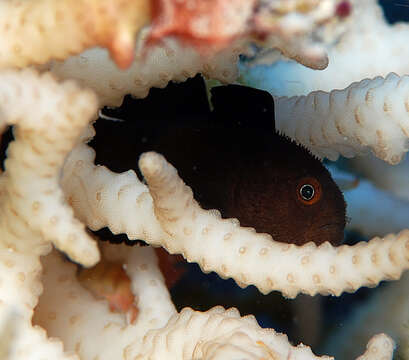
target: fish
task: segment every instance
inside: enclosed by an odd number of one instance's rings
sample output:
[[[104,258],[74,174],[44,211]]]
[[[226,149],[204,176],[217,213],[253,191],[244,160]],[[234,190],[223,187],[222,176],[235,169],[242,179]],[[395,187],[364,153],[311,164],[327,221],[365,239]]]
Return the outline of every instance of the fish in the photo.
[[[212,110],[207,99],[206,85],[201,77],[197,77],[181,91],[174,83],[165,95],[154,89],[152,97],[161,97],[161,101],[156,101],[149,95],[147,99],[139,100],[129,99],[131,111],[116,114],[123,122],[96,121],[96,137],[92,144],[96,150],[98,163],[106,165],[113,171],[123,171],[133,168],[142,179],[136,160],[141,153],[148,151],[160,152],[178,171],[179,175],[192,189],[195,198],[204,209],[218,209],[224,218],[237,218],[242,226],[254,228],[257,232],[270,234],[273,240],[300,246],[312,242],[318,245],[328,242],[334,246],[342,245],[346,220],[345,210],[346,205],[341,191],[322,162],[302,146],[275,130],[274,99],[268,92],[240,85],[215,86],[211,91]],[[113,139],[119,140],[120,154],[117,153],[117,146]],[[118,163],[126,164],[126,168],[118,167]],[[113,147],[116,155],[109,155]]]

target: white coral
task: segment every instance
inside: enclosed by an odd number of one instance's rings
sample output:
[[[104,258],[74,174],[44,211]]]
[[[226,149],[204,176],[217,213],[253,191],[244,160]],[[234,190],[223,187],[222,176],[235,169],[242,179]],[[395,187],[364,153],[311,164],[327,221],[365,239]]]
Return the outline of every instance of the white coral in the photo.
[[[334,90],[328,93],[322,91],[312,92],[308,96],[282,97],[276,99],[277,128],[281,132],[307,147],[318,156],[336,160],[340,154],[347,157],[352,157],[365,151],[370,148],[377,157],[392,164],[398,164],[409,149],[409,77],[391,73],[386,78],[378,77],[354,83],[342,90]]]
[[[140,164],[149,182],[149,190],[130,172],[118,175],[92,164],[93,153],[78,140],[87,123],[95,117],[98,97],[102,104],[118,104],[126,93],[144,97],[152,86],[165,86],[171,79],[181,81],[200,71],[227,83],[236,77],[235,65],[242,43],[206,61],[194,51],[171,40],[165,40],[165,46],[154,48],[144,60],[138,48],[136,61],[130,70],[122,73],[111,64],[104,50],[94,49],[60,63],[44,66],[60,77],[76,78],[94,90],[97,96],[71,82],[59,83],[49,75],[41,76],[32,72],[4,72],[0,74],[0,129],[15,123],[16,141],[9,145],[5,172],[0,176],[0,280],[1,314],[16,311],[19,324],[7,359],[41,359],[116,358],[161,358],[168,356],[190,359],[244,358],[316,358],[306,346],[292,347],[284,336],[258,326],[253,318],[241,318],[236,311],[217,308],[203,314],[189,309],[176,314],[151,249],[118,250],[119,255],[108,246],[103,256],[119,259],[126,266],[141,313],[136,325],[127,325],[122,315],[109,313],[106,302],[94,299],[76,280],[74,264],[65,262],[57,252],[52,252],[44,261],[46,271],[43,278],[46,289],[36,312],[35,322],[45,327],[31,326],[32,315],[42,289],[40,256],[49,253],[52,243],[74,260],[88,267],[100,259],[98,249],[66,202],[59,185],[61,168],[70,150],[78,145],[66,163],[62,182],[67,191],[67,198],[81,220],[94,229],[107,225],[116,232],[125,231],[132,237],[140,237],[155,245],[162,245],[171,251],[183,253],[189,260],[198,262],[205,271],[215,270],[223,277],[233,276],[240,285],[256,284],[263,293],[276,289],[288,296],[295,296],[298,292],[339,294],[366,285],[375,285],[383,278],[397,278],[408,265],[408,233],[372,240],[369,244],[335,249],[328,245],[299,247],[277,244],[267,236],[239,228],[236,220],[222,220],[216,211],[206,212],[199,208],[170,165],[156,155],[145,155]],[[7,0],[0,2],[0,67],[24,66],[66,56],[97,44],[108,47],[119,65],[124,65],[133,54],[133,35],[146,18],[133,10],[138,1],[52,1],[26,2]],[[318,8],[313,6],[301,15],[290,12],[270,28],[274,44],[298,60],[316,67],[325,66],[325,55],[311,40],[316,32],[333,14],[334,1],[323,1]],[[361,150],[361,145],[372,147],[381,157],[392,162],[398,161],[406,148],[404,136],[400,132],[407,129],[406,124],[395,116],[388,125],[384,118],[364,129],[347,117],[342,123],[351,133],[351,141],[344,144],[333,130],[333,140],[319,144],[328,152],[351,147],[353,152]],[[393,349],[392,341],[384,335],[379,335],[371,341],[363,359],[391,358]],[[313,148],[319,134],[314,123],[314,132],[302,127],[295,135]],[[397,107],[380,93],[379,103],[369,107],[369,112],[381,106],[386,114]],[[102,4],[111,4],[115,9],[112,26],[105,28],[107,12],[95,10]],[[88,32],[78,13],[88,17],[95,28]],[[350,98],[355,114],[357,101],[362,101],[362,90]],[[291,3],[286,0],[270,0],[278,9]],[[291,4],[318,4],[312,0],[300,0]],[[53,340],[46,335],[45,329],[61,339]],[[29,46],[21,48],[22,35]],[[94,344],[102,338],[106,341],[99,347]],[[398,134],[398,141],[390,143],[390,138]],[[88,334],[93,331],[97,333],[97,340]],[[57,295],[53,289],[63,284]],[[401,111],[405,100],[397,105]],[[386,86],[394,84],[394,77]],[[40,38],[41,29],[46,36]]]
[[[253,228],[239,228],[237,219],[222,219],[219,212],[202,210],[193,197],[192,192],[177,175],[176,170],[161,156],[155,153],[145,153],[140,160],[140,167],[149,185],[149,190],[154,201],[154,209],[156,217],[171,239],[162,245],[170,251],[181,253],[190,261],[197,262],[205,272],[214,271],[224,278],[233,277],[240,286],[255,285],[264,294],[276,289],[288,297],[295,297],[300,291],[312,295],[317,293],[338,295],[344,291],[352,292],[362,286],[376,286],[382,279],[397,279],[409,266],[409,230],[403,231],[395,237],[391,235],[381,239],[376,237],[367,243],[362,242],[354,246],[342,246],[334,249],[328,242],[317,247],[313,242],[302,246],[279,243],[266,234],[256,234]]]
[[[10,311],[14,311],[21,319],[18,332],[10,359],[39,359],[43,357],[61,359],[74,359],[64,354],[62,342],[48,340],[43,329],[31,326],[31,316],[43,287],[40,281],[41,269],[39,257],[48,253],[53,243],[77,261],[89,266],[99,261],[99,253],[95,243],[86,233],[84,225],[74,218],[72,209],[66,203],[58,183],[61,167],[67,154],[75,144],[84,127],[96,114],[97,104],[95,96],[87,90],[82,90],[72,82],[59,84],[48,74],[41,76],[34,72],[26,70],[22,72],[7,71],[0,74],[0,94],[1,122],[15,125],[15,136],[17,140],[9,146],[5,172],[0,176],[0,226],[1,230],[0,249],[0,266],[1,270],[0,303]],[[36,112],[26,111],[33,108]]]
[[[90,47],[105,46],[109,48],[113,57],[119,65],[125,66],[133,56],[135,35],[142,26],[149,22],[150,8],[149,2],[145,0],[102,0],[98,1],[68,0],[55,1],[51,0],[37,0],[34,7],[32,1],[0,1],[0,68],[9,67],[23,67],[34,64],[44,64],[53,58],[61,60],[73,54],[79,53]]]

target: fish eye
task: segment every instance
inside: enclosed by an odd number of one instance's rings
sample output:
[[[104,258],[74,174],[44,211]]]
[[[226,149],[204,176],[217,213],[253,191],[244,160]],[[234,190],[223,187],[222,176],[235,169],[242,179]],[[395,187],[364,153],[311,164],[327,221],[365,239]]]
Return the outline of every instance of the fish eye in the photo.
[[[317,179],[311,177],[307,177],[300,180],[297,187],[297,197],[300,202],[305,205],[312,205],[316,203],[320,200],[322,193],[320,184]]]
[[[314,187],[310,184],[306,184],[301,187],[300,192],[301,197],[306,201],[309,201],[314,197],[315,193]]]

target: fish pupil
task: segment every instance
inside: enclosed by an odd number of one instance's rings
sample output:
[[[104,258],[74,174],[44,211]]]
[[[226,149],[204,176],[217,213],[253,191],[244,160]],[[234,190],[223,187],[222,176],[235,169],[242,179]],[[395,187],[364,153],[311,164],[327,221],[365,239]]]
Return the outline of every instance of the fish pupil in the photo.
[[[304,200],[308,201],[312,199],[314,197],[315,191],[313,186],[309,184],[304,184],[300,189],[300,194]]]

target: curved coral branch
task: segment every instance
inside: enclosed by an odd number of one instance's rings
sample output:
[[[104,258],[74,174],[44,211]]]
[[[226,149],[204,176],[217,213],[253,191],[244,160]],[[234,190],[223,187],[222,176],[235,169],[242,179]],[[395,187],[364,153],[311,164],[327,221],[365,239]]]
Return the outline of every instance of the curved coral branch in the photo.
[[[350,3],[350,15],[337,21],[333,21],[323,29],[322,36],[329,59],[329,66],[322,71],[314,71],[294,61],[290,61],[266,54],[265,59],[256,57],[256,62],[268,65],[269,66],[242,67],[241,78],[246,85],[256,87],[270,92],[276,96],[291,96],[306,95],[310,92],[319,90],[328,91],[335,89],[342,89],[357,81],[378,76],[387,76],[391,71],[401,75],[408,74],[409,70],[407,62],[401,60],[409,57],[409,50],[407,46],[407,40],[409,33],[409,24],[401,21],[390,24],[385,18],[380,2],[376,0],[349,0],[338,2],[340,6]]]
[[[79,282],[76,274],[77,268],[75,264],[65,261],[59,253],[53,252],[44,257],[43,264],[45,269],[43,278],[44,286],[44,292],[40,299],[33,318],[34,323],[46,329],[49,336],[61,338],[67,351],[74,351],[83,359],[95,359],[106,360],[123,358],[128,359],[135,359],[130,355],[134,352],[139,353],[143,339],[149,329],[162,328],[176,311],[171,300],[162,275],[157,265],[156,257],[153,248],[135,246],[131,248],[124,245],[107,245],[102,252],[110,260],[119,261],[126,270],[132,282],[132,291],[137,299],[136,304],[139,311],[135,321],[131,324],[126,321],[124,314],[110,311],[107,301],[98,299]]]
[[[270,46],[264,46],[268,49],[278,49],[285,56],[309,68],[322,70],[326,68],[328,64],[328,58],[326,50],[317,40],[321,36],[319,35],[327,22],[336,22],[336,1],[322,1],[308,0],[301,3],[294,1],[260,1],[258,8],[258,12],[253,21],[254,31],[263,34],[267,38],[264,42]]]
[[[79,55],[70,57],[63,62],[55,62],[50,65],[50,71],[62,78],[74,78],[91,88],[98,94],[102,105],[119,106],[124,95],[129,94],[141,98],[147,95],[151,87],[165,87],[171,80],[181,82],[200,73],[209,78],[218,80],[224,83],[230,83],[236,80],[238,73],[237,64],[240,54],[246,52],[249,38],[239,31],[240,25],[233,28],[233,33],[238,32],[237,40],[225,43],[220,51],[213,51],[197,33],[195,37],[198,46],[185,46],[184,42],[179,40],[191,35],[190,25],[200,28],[203,21],[220,21],[219,14],[212,6],[204,5],[202,1],[180,2],[173,0],[155,0],[156,3],[164,3],[164,9],[158,15],[157,22],[176,22],[177,28],[171,27],[173,32],[168,33],[156,28],[154,23],[151,28],[141,31],[135,55],[135,60],[127,71],[121,71],[110,60],[105,50],[97,48],[88,50]],[[244,4],[245,14],[230,12],[231,18],[237,16],[240,24],[243,23],[243,32],[248,25],[255,26],[266,38],[268,46],[276,47],[307,65],[316,68],[324,68],[327,63],[327,57],[322,47],[312,41],[316,31],[335,16],[335,1],[331,0],[320,1],[308,0],[299,8],[294,2],[290,3],[286,0],[276,0],[263,2],[249,22],[243,21],[242,16],[246,19],[251,7],[250,1],[233,0],[223,1],[211,1],[222,6]],[[182,21],[174,11],[174,7],[184,7],[198,5],[198,9],[190,9],[186,15],[186,21]],[[145,44],[153,32],[160,32],[160,44],[150,46],[147,52]],[[223,23],[224,32],[232,31],[231,22]],[[207,56],[203,56],[197,48],[206,48]],[[177,39],[163,37],[163,35],[175,35]],[[203,18],[203,10],[210,17]],[[214,44],[214,37],[210,40]],[[185,22],[190,22],[189,26]]]
[[[65,261],[55,251],[44,258],[45,273],[44,277],[45,291],[36,310],[34,322],[45,327],[50,335],[60,337],[68,350],[75,350],[83,358],[93,358],[97,355],[100,360],[106,360],[123,356],[127,359],[162,359],[170,357],[180,360],[197,359],[228,359],[232,358],[261,359],[330,359],[326,356],[320,357],[315,356],[309,347],[304,345],[292,346],[285,335],[277,333],[271,329],[262,329],[253,316],[241,317],[238,311],[234,308],[226,310],[218,306],[204,313],[186,308],[179,313],[175,313],[154,258],[153,248],[136,246],[131,249],[123,245],[107,245],[103,252],[108,259],[123,262],[132,281],[134,294],[139,296],[138,307],[140,311],[136,323],[126,325],[121,315],[109,312],[107,302],[96,299],[84,288],[79,284],[75,274],[76,268],[74,264]],[[374,337],[369,343],[365,358],[373,360],[380,359],[391,359],[394,343],[385,335],[381,334]],[[111,346],[114,341],[117,346]]]
[[[188,43],[204,54],[214,53],[221,49],[228,47],[236,38],[252,37],[263,42],[263,46],[277,48],[287,56],[315,69],[324,69],[328,64],[328,58],[324,49],[320,44],[316,42],[317,35],[325,23],[336,19],[336,1],[330,0],[304,0],[301,4],[293,1],[283,0],[262,1],[246,0],[209,0],[204,2],[200,0],[192,0],[188,2],[183,2],[171,0],[152,0],[152,23],[149,35],[149,43],[162,39],[165,35],[178,37],[183,43]]]
[[[11,309],[3,304],[0,304],[0,359],[8,359],[15,345],[17,334],[18,324],[19,326],[21,318]]]
[[[65,354],[62,342],[57,340],[50,340],[43,329],[39,327],[33,327],[31,321],[32,313],[42,289],[40,280],[41,268],[39,257],[50,251],[52,242],[75,260],[89,266],[99,260],[99,252],[94,241],[86,234],[83,224],[74,218],[72,210],[65,202],[59,183],[60,170],[68,153],[75,144],[77,136],[82,133],[84,126],[96,115],[97,105],[96,96],[87,90],[82,90],[72,82],[59,83],[50,75],[38,75],[35,71],[7,71],[0,73],[0,124],[15,124],[15,140],[9,146],[4,171],[0,177],[0,291],[0,303],[6,310],[16,312],[19,318],[18,331],[11,350],[10,360],[21,359],[38,360],[45,357],[59,360],[78,359],[78,356]]]
[[[239,228],[237,219],[221,219],[219,211],[204,211],[193,198],[192,191],[178,176],[176,171],[161,155],[154,153],[145,153],[140,158],[139,165],[148,183],[150,192],[154,201],[154,211],[159,222],[172,239],[164,245],[171,253],[182,253],[188,261],[197,262],[205,272],[215,271],[223,278],[232,277],[240,286],[255,285],[263,294],[275,290],[281,291],[286,297],[294,297],[300,292],[312,295],[317,293],[338,295],[345,291],[352,292],[362,286],[375,286],[383,279],[398,279],[403,271],[409,267],[409,231],[403,231],[396,236],[391,235],[381,239],[376,237],[367,243],[360,243],[354,246],[333,247],[327,242],[318,247],[310,242],[302,247],[275,242],[268,234],[257,234],[252,228]]]
[[[379,334],[372,337],[367,345],[367,349],[364,354],[357,358],[357,360],[365,360],[369,359],[374,360],[381,360],[391,358],[393,353],[394,348],[394,344],[391,338],[384,334]]]
[[[180,314],[174,315],[170,320],[165,328],[151,331],[144,337],[142,355],[135,358],[139,360],[148,359],[164,359],[170,351],[176,360],[199,359],[208,360],[212,359],[243,358],[251,360],[262,359],[278,359],[282,360],[309,359],[333,359],[326,356],[318,357],[313,354],[310,348],[302,344],[295,347],[290,344],[286,336],[275,332],[271,329],[261,329],[253,316],[240,317],[236,308],[225,310],[221,307],[215,307],[204,313],[198,312],[188,308],[183,309]],[[391,359],[393,351],[393,341],[383,333],[373,337],[368,344],[367,351],[359,359]]]
[[[253,316],[241,317],[236,308],[226,310],[219,306],[203,313],[195,311],[190,308],[184,308],[180,313],[173,316],[165,327],[161,329],[150,331],[144,338],[142,350],[142,355],[135,358],[139,360],[148,359],[161,359],[166,358],[167,354],[172,353],[174,358],[182,360],[193,359],[211,360],[209,359],[243,358],[251,360],[262,359],[330,359],[326,356],[320,357],[315,356],[309,347],[302,345],[295,347],[291,345],[285,335],[277,333],[271,329],[262,329]]]
[[[119,67],[128,67],[133,60],[136,33],[142,26],[149,22],[149,0],[65,0],[55,1],[51,0],[27,1],[0,1],[0,67],[22,67],[33,64],[43,64],[52,59],[62,60],[70,55],[79,53],[87,48],[97,46],[107,47]]]
[[[69,58],[62,63],[56,62],[51,65],[50,70],[59,77],[79,80],[85,85],[93,89],[98,94],[101,105],[115,106],[120,105],[124,95],[129,94],[139,98],[146,97],[151,87],[164,87],[171,81],[181,82],[200,73],[207,77],[219,80],[224,83],[233,82],[237,76],[237,62],[240,54],[243,50],[243,44],[237,44],[210,57],[204,57],[198,52],[192,48],[182,46],[173,39],[164,39],[161,46],[155,46],[149,49],[148,53],[144,54],[142,47],[146,32],[141,37],[139,46],[136,52],[135,60],[127,70],[123,71],[119,70],[109,58],[107,52],[103,49],[91,49],[77,56]]]
[[[65,164],[61,182],[65,195],[75,211],[75,215],[94,231],[107,226],[114,234],[126,233],[130,240],[143,239],[154,245],[160,246],[170,240],[168,234],[164,232],[154,214],[152,198],[149,193],[147,186],[139,181],[135,173],[131,171],[119,174],[113,172],[103,166],[94,166],[95,151],[84,144],[80,144],[71,152]],[[90,126],[85,137],[93,136],[94,130]]]
[[[84,225],[74,218],[72,210],[63,200],[63,194],[59,186],[59,175],[66,156],[74,145],[77,137],[83,130],[85,125],[96,115],[97,103],[95,96],[87,90],[81,90],[72,82],[58,83],[49,74],[41,76],[31,71],[15,72],[11,71],[0,74],[0,104],[2,120],[9,124],[15,124],[15,141],[8,146],[8,157],[5,163],[5,171],[1,179],[2,200],[0,209],[1,213],[0,221],[2,226],[15,236],[20,237],[22,229],[29,229],[31,241],[13,241],[3,237],[2,246],[11,246],[19,251],[34,251],[40,255],[48,241],[52,242],[76,261],[86,265],[92,265],[99,259],[99,253],[95,244],[85,232]]]
[[[357,305],[352,311],[344,325],[331,334],[325,346],[325,351],[336,354],[336,358],[343,359],[349,359],[359,352],[362,347],[371,337],[375,333],[381,331],[387,333],[397,342],[398,346],[396,357],[406,359],[408,349],[407,344],[409,339],[408,335],[409,313],[409,300],[408,296],[409,284],[409,273],[406,273],[400,281],[389,284],[378,291],[367,302]]]
[[[319,91],[313,92],[306,96],[277,98],[276,105],[276,125],[279,131],[301,143],[318,156],[336,160],[340,153],[348,158],[361,153],[367,148],[371,149],[376,156],[392,164],[398,164],[409,148],[409,102],[408,98],[409,90],[409,76],[399,76],[391,72],[386,78],[378,77],[371,80],[367,79],[352,84],[343,90],[334,90],[329,93]]]
[[[206,212],[200,209],[188,193],[181,192],[166,200],[167,204],[163,205],[163,198],[154,198],[154,203],[147,192],[147,187],[139,181],[132,171],[116,175],[104,167],[93,165],[94,151],[83,144],[75,149],[67,160],[62,181],[63,188],[74,208],[78,217],[94,230],[107,226],[115,233],[126,233],[130,239],[142,239],[156,246],[163,246],[170,252],[183,254],[189,261],[198,262],[204,271],[216,271],[221,277],[232,277],[242,286],[255,284],[264,294],[277,289],[290,298],[296,296],[298,292],[330,294],[338,295],[344,291],[353,291],[362,286],[374,286],[383,279],[396,279],[408,266],[409,235],[406,230],[396,237],[388,236],[383,239],[376,238],[367,244],[362,243],[352,247],[343,246],[337,249],[327,244],[317,247],[311,244],[300,247],[274,242],[267,234],[256,234],[250,229],[240,229],[236,220],[221,220],[216,211]],[[168,188],[175,188],[182,185],[175,177],[176,173],[161,161],[167,177],[156,179],[149,178],[151,193],[166,192]],[[191,206],[186,214],[183,208],[174,209],[174,206],[181,206],[190,202]],[[194,228],[198,221],[204,233]],[[178,218],[178,222],[167,221],[169,217]],[[221,242],[223,251],[216,250]],[[178,210],[183,214],[173,216]],[[191,216],[196,216],[193,222]],[[190,211],[193,206],[193,215]]]

